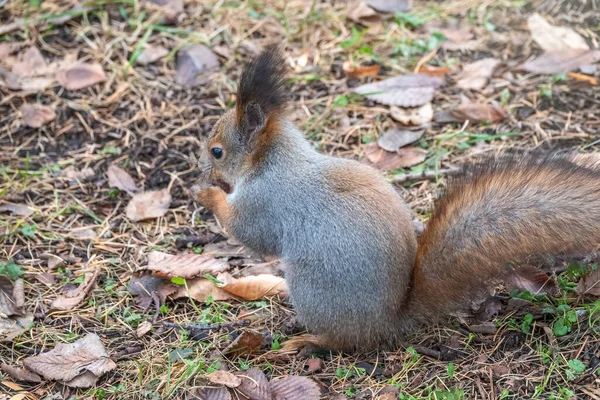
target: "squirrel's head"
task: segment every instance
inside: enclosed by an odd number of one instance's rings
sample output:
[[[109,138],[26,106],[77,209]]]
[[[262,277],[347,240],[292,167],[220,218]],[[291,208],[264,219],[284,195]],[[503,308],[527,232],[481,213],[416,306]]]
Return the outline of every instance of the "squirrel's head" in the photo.
[[[228,111],[218,120],[204,144],[199,166],[204,176],[208,178],[211,184],[220,187],[228,194],[232,191],[238,179],[246,172],[258,168],[267,154],[272,143],[280,132],[279,122],[285,111],[287,96],[284,85],[286,69],[285,62],[278,47],[272,46],[267,48],[244,67],[238,86],[236,108]]]

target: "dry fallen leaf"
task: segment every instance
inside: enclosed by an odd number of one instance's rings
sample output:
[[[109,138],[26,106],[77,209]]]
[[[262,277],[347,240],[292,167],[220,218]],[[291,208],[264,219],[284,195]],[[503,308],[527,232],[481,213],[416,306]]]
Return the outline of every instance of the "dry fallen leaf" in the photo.
[[[160,276],[169,277],[179,277],[188,279],[207,274],[216,275],[219,273],[229,270],[230,266],[225,262],[209,256],[189,253],[173,255],[158,251],[153,251],[148,256],[148,265],[142,268],[155,272]]]
[[[165,215],[167,212],[171,203],[172,198],[167,188],[162,190],[151,191],[134,194],[126,208],[126,214],[129,219],[135,222],[144,220],[157,218]]]
[[[136,63],[140,65],[147,65],[155,62],[163,58],[169,54],[169,50],[161,46],[153,46],[147,44],[142,52],[136,60]]]
[[[79,170],[73,167],[74,166],[70,166],[61,171],[61,176],[67,179],[74,181],[83,181],[95,175],[95,171],[92,168],[88,167]]]
[[[366,2],[362,0],[355,0],[348,3],[346,11],[346,17],[354,22],[359,23],[365,25],[371,25],[380,24],[382,19],[380,14],[372,8],[368,6]]]
[[[430,102],[418,107],[403,108],[392,106],[390,108],[390,114],[393,119],[405,125],[409,125],[422,126],[427,124],[432,121],[433,115],[433,109],[432,104]]]
[[[491,122],[497,122],[502,120],[507,117],[507,113],[503,107],[489,104],[469,103],[465,103],[451,110],[444,110],[436,113],[435,118],[436,122],[442,123],[455,122],[463,122],[468,120],[473,123],[490,121]]]
[[[153,327],[151,322],[147,321],[143,321],[143,322],[139,324],[136,330],[136,335],[139,339],[140,338],[147,334],[147,333],[151,331],[152,327]]]
[[[203,45],[188,45],[179,50],[177,57],[175,77],[175,81],[182,86],[194,86],[202,84],[204,80],[198,75],[208,72],[214,71],[219,68],[219,62],[217,56],[207,47]]]
[[[267,274],[237,278],[233,278],[229,273],[223,272],[217,276],[217,279],[223,283],[220,288],[232,294],[245,300],[257,300],[264,297],[279,295],[288,290],[284,279],[273,275]]]
[[[188,280],[185,285],[177,285],[174,293],[168,296],[173,299],[184,298],[192,298],[199,302],[206,302],[209,297],[214,301],[234,300],[237,299],[234,295],[218,287],[210,280],[202,278],[198,278],[196,279]]]
[[[374,78],[379,74],[381,68],[379,65],[361,66],[353,66],[350,62],[346,62],[343,64],[343,68],[346,74],[351,77],[362,79],[369,77]]]
[[[453,70],[449,67],[437,67],[428,65],[424,65],[419,68],[417,72],[421,74],[424,74],[440,78],[445,78],[446,74],[452,71]]]
[[[264,340],[263,335],[257,332],[247,331],[243,331],[236,339],[223,350],[223,354],[227,355],[231,357],[238,357],[242,355],[247,355],[256,354],[260,349]]]
[[[412,143],[413,143],[421,138],[425,130],[419,130],[415,131],[392,129],[386,133],[378,139],[377,144],[383,149],[389,152],[397,152],[400,148]]]
[[[49,380],[59,380],[70,386],[81,387],[88,387],[93,385],[97,379],[107,372],[116,368],[116,364],[109,358],[107,353],[98,336],[94,334],[90,334],[70,344],[57,344],[54,349],[36,356],[29,357],[23,360],[23,364],[30,370]],[[80,378],[83,374],[85,378]],[[92,377],[93,382],[89,382]]]
[[[310,378],[298,376],[288,376],[271,382],[270,386],[274,399],[281,400],[319,400],[321,395],[318,385]]]
[[[197,391],[195,399],[202,400],[232,400],[232,396],[226,388],[204,388],[198,391]]]
[[[233,373],[241,379],[241,384],[236,389],[236,391],[241,393],[242,395],[251,400],[269,400],[273,399],[269,383],[264,373],[257,368],[251,368],[246,371],[238,371]]]
[[[40,376],[26,369],[12,366],[6,364],[0,363],[0,370],[7,374],[16,380],[37,383],[41,382],[42,380]]]
[[[12,63],[12,72],[21,77],[30,77],[38,75],[40,72],[44,72],[47,66],[46,62],[40,51],[34,45],[26,48],[18,54],[16,59]]]
[[[109,186],[118,188],[120,190],[128,192],[130,195],[137,191],[137,187],[135,182],[131,176],[127,172],[120,168],[114,165],[110,165],[106,172],[108,179]]]
[[[184,13],[184,4],[183,0],[145,0],[146,3],[150,3],[156,5],[162,13],[163,17],[158,23],[165,24],[169,24],[173,25],[178,23],[180,15]]]
[[[5,60],[10,56],[20,50],[22,46],[22,43],[18,42],[0,42],[0,59],[4,59]]]
[[[221,370],[217,370],[207,375],[207,379],[212,383],[225,386],[231,388],[235,388],[241,385],[241,379],[232,373],[228,371]]]
[[[33,321],[33,315],[27,315],[23,309],[24,298],[23,287],[23,281],[19,279],[14,283],[6,276],[0,275],[0,342],[8,342],[13,340],[13,339],[29,329]]]
[[[155,306],[158,307],[165,302],[167,296],[175,293],[178,289],[178,287],[161,278],[154,276],[144,275],[138,278],[134,278],[129,281],[128,290],[134,297],[135,302],[141,309],[146,310],[150,307],[154,299],[158,299],[159,304]]]
[[[582,278],[579,282],[576,288],[577,293],[581,295],[585,295],[594,296],[600,297],[600,269],[591,272]]]
[[[468,90],[480,90],[486,85],[500,61],[492,58],[486,58],[467,65],[463,69],[456,77],[457,81],[456,87]]]
[[[75,228],[70,231],[68,235],[73,238],[81,240],[92,240],[97,238],[97,234],[95,230],[91,228],[83,227],[81,228]]]
[[[56,72],[55,76],[60,85],[69,90],[79,90],[107,80],[107,77],[102,66],[97,63],[79,63],[74,65],[60,69]]]
[[[570,28],[551,25],[546,19],[539,14],[535,13],[529,17],[527,22],[533,38],[540,47],[546,51],[553,51],[569,49],[577,49],[588,50],[590,49],[584,38]]]
[[[83,301],[93,286],[99,273],[99,269],[91,273],[89,272],[84,275],[84,280],[76,289],[69,291],[65,294],[57,298],[52,302],[51,307],[52,310],[57,310],[68,311],[73,309]]]
[[[33,214],[35,210],[34,209],[23,204],[18,204],[6,202],[0,202],[0,212],[9,212],[15,215],[28,217]]]
[[[322,369],[324,363],[322,358],[312,358],[307,360],[307,365],[308,367],[307,372],[309,373],[313,373],[318,371]]]
[[[520,68],[533,73],[542,74],[552,74],[565,73],[573,71],[584,66],[590,65],[600,61],[600,50],[562,49],[564,50],[549,51],[544,53],[540,56],[530,61],[525,62]]]
[[[597,79],[593,77],[588,75],[571,72],[570,73],[569,71],[568,76],[578,81],[588,82],[589,83],[593,85],[597,85]]]
[[[536,267],[530,266],[522,267],[512,272],[509,276],[506,283],[508,291],[511,292],[515,289],[519,289],[521,291],[526,290],[533,294],[545,293],[554,294],[558,290],[553,280],[542,270]]]
[[[433,98],[435,89],[439,87],[444,83],[443,79],[423,74],[408,74],[391,78],[378,82],[362,85],[354,89],[355,93],[364,95],[369,99],[382,104],[403,107],[414,107],[421,106],[430,102]]]
[[[214,243],[210,243],[204,246],[204,250],[202,254],[208,256],[220,258],[250,258],[254,257],[251,251],[246,247],[229,239],[226,241],[222,241]]]
[[[34,128],[39,128],[47,124],[57,118],[53,106],[47,106],[35,103],[25,103],[21,106],[20,110],[24,125]]]
[[[427,151],[417,147],[407,147],[399,149],[398,152],[388,152],[379,147],[377,143],[370,143],[364,147],[366,158],[371,164],[380,169],[387,172],[402,168],[407,168],[413,166],[422,162],[426,159]]]

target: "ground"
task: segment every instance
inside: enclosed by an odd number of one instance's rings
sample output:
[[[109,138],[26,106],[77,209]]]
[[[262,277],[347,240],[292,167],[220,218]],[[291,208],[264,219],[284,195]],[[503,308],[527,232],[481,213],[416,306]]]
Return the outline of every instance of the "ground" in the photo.
[[[198,174],[194,161],[201,143],[220,114],[234,103],[235,83],[243,65],[261,46],[274,41],[286,43],[293,100],[290,116],[321,151],[337,156],[365,160],[365,147],[395,125],[387,107],[352,93],[352,88],[372,79],[347,76],[348,66],[381,66],[378,79],[409,73],[424,65],[450,68],[448,84],[435,91],[434,111],[456,108],[463,100],[504,106],[508,115],[500,121],[474,124],[431,122],[417,145],[426,152],[425,162],[389,173],[390,178],[407,173],[441,171],[459,165],[476,155],[516,149],[549,152],[596,151],[600,121],[600,91],[593,80],[595,70],[566,74],[533,74],[517,67],[542,51],[528,30],[527,19],[537,11],[554,25],[571,27],[595,48],[600,38],[600,4],[584,0],[415,2],[411,11],[392,15],[370,26],[349,19],[346,1],[184,1],[184,12],[165,22],[165,12],[135,0],[91,1],[87,12],[72,11],[76,1],[9,1],[0,8],[0,28],[23,17],[36,22],[0,35],[0,41],[35,45],[49,64],[72,54],[82,61],[99,63],[107,76],[101,82],[71,91],[58,84],[40,91],[17,91],[0,86],[0,200],[27,205],[36,210],[31,216],[2,211],[0,222],[0,272],[12,265],[24,277],[26,306],[35,316],[32,328],[11,341],[0,343],[0,361],[9,365],[96,332],[117,366],[89,389],[71,389],[56,382],[26,383],[0,372],[0,400],[26,392],[29,398],[130,399],[195,398],[193,388],[202,383],[206,373],[225,365],[231,372],[257,366],[271,379],[285,375],[307,375],[319,383],[324,398],[376,398],[382,389],[394,391],[400,399],[600,398],[598,302],[575,291],[577,283],[595,264],[561,264],[553,273],[559,292],[553,296],[498,289],[502,308],[484,324],[471,324],[465,319],[417,333],[398,351],[320,355],[324,364],[315,372],[307,372],[307,360],[278,346],[301,331],[292,327],[294,312],[285,299],[271,298],[248,302],[231,301],[199,303],[188,299],[166,300],[150,332],[138,338],[137,326],[154,318],[156,309],[140,310],[128,290],[128,283],[153,249],[174,253],[203,251],[193,238],[223,239],[213,217],[192,200],[188,191]],[[130,194],[108,186],[106,172],[110,164],[125,169],[144,190],[169,189],[173,201],[163,217],[136,222],[125,216]],[[219,68],[190,87],[175,83],[178,51],[188,44],[205,44],[218,55]],[[397,185],[417,217],[425,223],[446,180],[442,173],[429,179],[402,180]],[[490,80],[478,90],[458,89],[454,74],[466,65],[486,57],[501,61]],[[65,289],[81,283],[83,272],[99,269],[100,273],[85,300],[69,311],[52,311],[49,306]],[[219,354],[244,328],[272,337],[258,355],[224,357]],[[250,327],[224,326],[194,340],[185,330],[171,329],[162,323],[219,323],[237,321],[240,315],[253,315]],[[475,34],[455,49],[443,48],[435,26],[458,22]],[[39,128],[27,127],[21,106],[25,102],[49,105],[56,117]],[[169,50],[164,58],[144,66],[136,62],[147,43]],[[65,173],[92,169],[85,177]],[[69,16],[69,21],[51,21],[56,16]],[[62,261],[48,266],[57,255]],[[53,280],[43,283],[40,274]]]

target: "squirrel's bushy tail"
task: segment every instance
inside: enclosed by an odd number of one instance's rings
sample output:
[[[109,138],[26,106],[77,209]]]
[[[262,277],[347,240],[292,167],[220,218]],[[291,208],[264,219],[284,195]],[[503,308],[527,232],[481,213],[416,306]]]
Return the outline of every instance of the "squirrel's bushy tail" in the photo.
[[[521,264],[541,256],[591,253],[597,249],[600,241],[600,163],[598,158],[582,156],[558,158],[560,157],[520,156],[506,156],[465,167],[463,173],[449,182],[447,192],[440,199],[420,241],[407,312],[418,319],[434,320],[464,308],[470,295],[480,292],[491,280],[511,271],[511,266]]]

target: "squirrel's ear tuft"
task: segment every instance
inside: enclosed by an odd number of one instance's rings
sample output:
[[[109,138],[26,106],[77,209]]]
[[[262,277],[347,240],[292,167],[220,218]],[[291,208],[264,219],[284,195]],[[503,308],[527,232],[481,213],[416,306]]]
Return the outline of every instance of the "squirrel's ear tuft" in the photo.
[[[248,143],[253,141],[258,133],[264,128],[269,117],[284,111],[288,98],[284,83],[286,75],[286,65],[280,47],[272,44],[264,50],[245,67],[242,73],[238,87],[236,113],[238,124],[244,135],[244,142]]]

